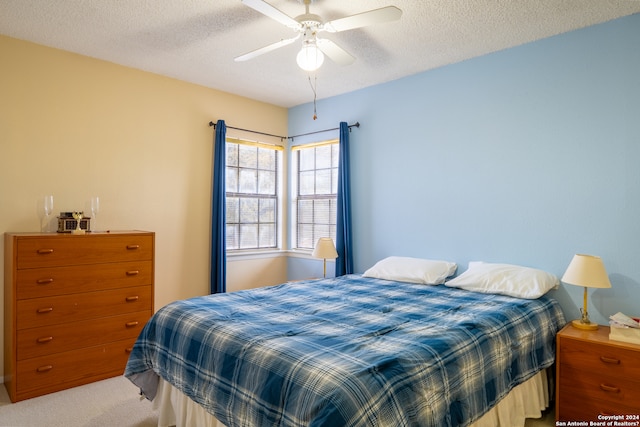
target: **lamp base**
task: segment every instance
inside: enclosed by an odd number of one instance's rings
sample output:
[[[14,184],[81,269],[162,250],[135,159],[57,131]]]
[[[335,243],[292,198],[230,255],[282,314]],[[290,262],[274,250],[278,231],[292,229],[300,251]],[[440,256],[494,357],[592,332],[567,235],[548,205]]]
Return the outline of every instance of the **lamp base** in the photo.
[[[583,320],[577,319],[571,322],[572,326],[575,328],[583,330],[597,330],[599,326],[597,323],[585,323],[581,321]]]

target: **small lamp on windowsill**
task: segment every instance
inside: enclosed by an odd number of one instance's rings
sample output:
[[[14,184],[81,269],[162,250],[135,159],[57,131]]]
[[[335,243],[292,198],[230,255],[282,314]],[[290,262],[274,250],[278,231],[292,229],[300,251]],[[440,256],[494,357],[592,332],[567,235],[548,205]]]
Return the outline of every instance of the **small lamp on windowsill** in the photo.
[[[611,286],[607,273],[601,258],[597,256],[581,254],[575,254],[561,280],[568,284],[584,287],[584,294],[582,314],[581,319],[572,320],[572,326],[579,329],[588,330],[594,330],[598,329],[598,324],[591,322],[588,316],[587,305],[587,288],[610,288]]]
[[[324,260],[323,269],[323,277],[327,278],[326,277],[326,259],[335,259],[339,256],[334,245],[332,238],[325,237],[318,239],[318,240],[312,253],[312,257],[321,258]]]

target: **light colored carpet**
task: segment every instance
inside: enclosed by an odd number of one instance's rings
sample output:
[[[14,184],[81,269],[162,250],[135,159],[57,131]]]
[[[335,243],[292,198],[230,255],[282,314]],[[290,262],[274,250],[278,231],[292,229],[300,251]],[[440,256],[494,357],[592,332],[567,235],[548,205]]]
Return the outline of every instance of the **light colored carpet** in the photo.
[[[105,427],[109,426],[136,427],[148,427],[157,426],[157,416],[152,409],[152,403],[146,400],[140,401],[138,388],[123,376],[113,378],[15,403],[11,403],[4,385],[0,385],[0,427]]]

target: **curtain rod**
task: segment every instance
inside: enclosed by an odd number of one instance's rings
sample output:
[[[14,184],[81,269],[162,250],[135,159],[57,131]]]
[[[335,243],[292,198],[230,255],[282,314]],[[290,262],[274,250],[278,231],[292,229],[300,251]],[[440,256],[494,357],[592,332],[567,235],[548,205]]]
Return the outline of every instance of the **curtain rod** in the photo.
[[[275,135],[267,133],[246,129],[229,126],[226,128],[242,131],[263,135],[268,136],[280,138],[281,140],[288,139],[292,141],[294,140],[294,138],[331,131],[339,130],[340,127],[321,130],[292,136],[285,136]],[[361,123],[357,122],[354,124],[348,126],[350,132],[353,127],[359,128]],[[213,121],[209,121],[209,126],[215,129],[216,125]]]

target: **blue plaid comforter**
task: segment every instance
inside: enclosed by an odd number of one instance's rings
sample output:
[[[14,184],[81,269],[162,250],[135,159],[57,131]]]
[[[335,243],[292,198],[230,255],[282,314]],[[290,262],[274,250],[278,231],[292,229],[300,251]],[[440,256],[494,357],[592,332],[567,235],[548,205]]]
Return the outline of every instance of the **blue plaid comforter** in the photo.
[[[153,378],[161,377],[208,410],[227,426],[464,426],[474,421],[500,400],[515,386],[554,362],[556,333],[565,323],[558,302],[548,297],[532,300],[476,293],[443,286],[429,286],[365,278],[356,274],[332,279],[293,283],[226,294],[220,294],[175,302],[160,309],[141,332],[128,361],[125,375],[140,387],[143,394],[152,399],[155,394]]]

